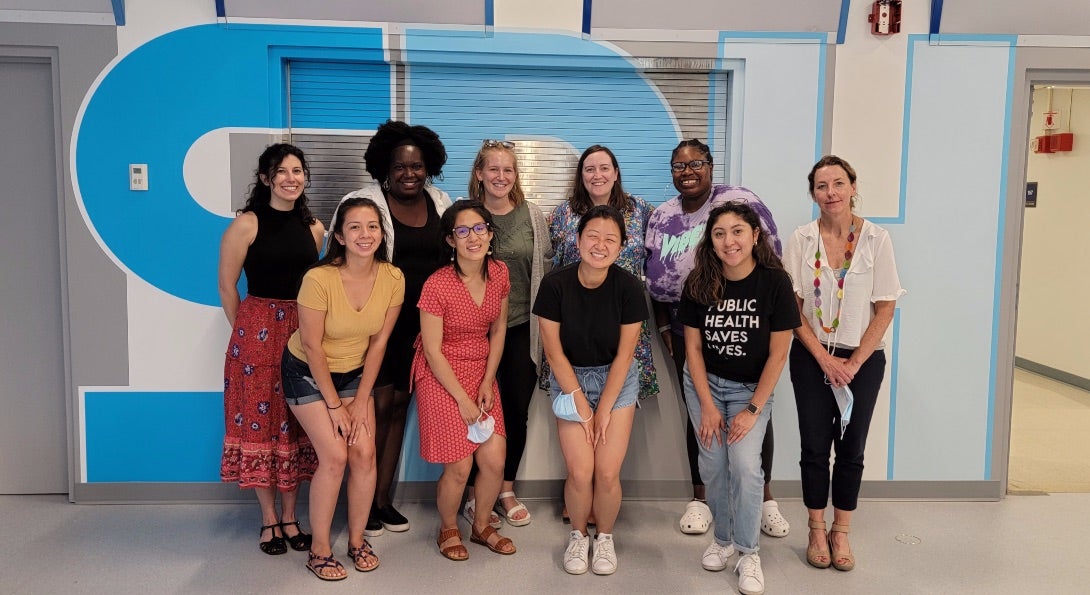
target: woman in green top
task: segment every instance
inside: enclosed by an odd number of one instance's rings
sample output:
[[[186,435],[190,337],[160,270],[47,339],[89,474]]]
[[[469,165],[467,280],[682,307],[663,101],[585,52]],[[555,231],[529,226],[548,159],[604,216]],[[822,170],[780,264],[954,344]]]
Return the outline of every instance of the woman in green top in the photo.
[[[515,144],[508,141],[485,140],[475,159],[468,190],[470,199],[480,200],[492,215],[495,235],[492,244],[495,258],[507,264],[511,287],[506,339],[497,378],[504,405],[504,420],[507,432],[507,450],[503,480],[497,508],[512,526],[524,526],[531,521],[530,511],[515,497],[513,486],[525,448],[529,405],[535,389],[542,350],[536,317],[531,315],[531,307],[541,279],[547,269],[551,247],[546,219],[537,205],[528,201],[519,183]],[[475,467],[468,482],[469,494],[463,514],[472,521],[475,507],[474,482],[476,471]],[[497,528],[502,521],[494,514],[490,523]]]

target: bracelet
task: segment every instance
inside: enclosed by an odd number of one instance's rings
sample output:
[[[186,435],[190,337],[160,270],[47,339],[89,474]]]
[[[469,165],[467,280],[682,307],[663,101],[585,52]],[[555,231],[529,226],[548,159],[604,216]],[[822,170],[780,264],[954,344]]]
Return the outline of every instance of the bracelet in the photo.
[[[670,324],[666,324],[659,327],[658,330],[661,333],[667,331],[671,329],[671,325]]]
[[[339,401],[339,404],[335,407],[329,407],[328,404],[326,405],[328,410],[335,410],[340,408],[344,405],[343,401]]]

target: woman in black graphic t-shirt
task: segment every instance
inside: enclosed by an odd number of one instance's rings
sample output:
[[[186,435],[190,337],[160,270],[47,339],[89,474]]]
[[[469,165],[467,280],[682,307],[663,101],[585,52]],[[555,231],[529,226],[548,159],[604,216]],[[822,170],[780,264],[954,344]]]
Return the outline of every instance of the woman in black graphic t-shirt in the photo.
[[[714,540],[704,553],[701,565],[710,570],[722,570],[735,549],[742,555],[736,567],[741,593],[763,592],[764,579],[758,555],[764,480],[761,464],[762,443],[771,411],[772,392],[786,361],[793,329],[801,324],[790,280],[766,235],[761,231],[759,215],[744,203],[728,203],[712,210],[695,257],[695,268],[686,281],[679,312],[685,335],[686,360],[684,389],[687,408],[700,446],[699,467],[715,522]]]

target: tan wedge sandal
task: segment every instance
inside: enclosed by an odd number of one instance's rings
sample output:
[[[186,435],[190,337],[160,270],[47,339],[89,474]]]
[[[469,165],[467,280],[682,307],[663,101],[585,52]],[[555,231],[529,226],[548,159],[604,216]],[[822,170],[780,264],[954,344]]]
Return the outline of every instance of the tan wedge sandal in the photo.
[[[808,545],[806,553],[807,562],[813,567],[821,569],[830,567],[830,555],[829,551],[824,551],[816,546]],[[828,532],[825,520],[820,521],[808,520],[808,526],[811,530],[815,529]]]
[[[850,526],[838,524],[834,522],[828,534],[828,541],[831,557],[831,563],[834,568],[841,571],[851,571],[855,566],[855,561],[854,554],[847,552],[838,552],[834,549],[832,537],[832,533],[837,532],[846,534],[850,533]]]

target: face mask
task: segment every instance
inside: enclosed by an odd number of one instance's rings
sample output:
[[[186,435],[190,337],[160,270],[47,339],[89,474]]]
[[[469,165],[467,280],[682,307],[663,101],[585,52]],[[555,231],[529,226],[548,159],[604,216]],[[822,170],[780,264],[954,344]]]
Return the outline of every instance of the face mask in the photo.
[[[467,439],[477,444],[482,444],[488,440],[494,432],[495,418],[487,416],[483,411],[475,422],[467,427]]]
[[[849,387],[847,385],[840,387],[830,386],[841,414],[840,427],[842,440],[851,418],[854,401],[853,393]]]
[[[561,393],[558,397],[553,400],[552,405],[553,411],[557,418],[577,423],[584,423],[591,420],[591,416],[586,419],[582,419],[579,414],[575,403],[574,396],[575,392],[582,389],[577,388],[570,393]]]

